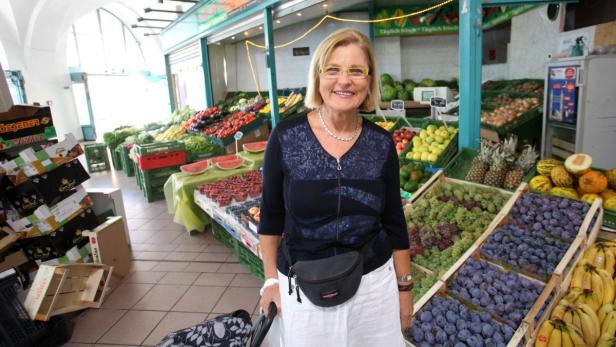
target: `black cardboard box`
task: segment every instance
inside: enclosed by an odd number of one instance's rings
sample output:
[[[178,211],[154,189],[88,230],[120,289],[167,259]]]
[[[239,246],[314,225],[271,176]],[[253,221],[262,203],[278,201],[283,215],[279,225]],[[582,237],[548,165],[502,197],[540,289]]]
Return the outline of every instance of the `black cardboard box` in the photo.
[[[39,142],[56,136],[50,109],[48,106],[15,105],[6,112],[0,113],[0,150],[7,148]]]
[[[56,230],[46,235],[21,239],[19,241],[27,257],[32,260],[39,260],[44,261],[57,258],[63,256],[67,251],[75,246],[82,247],[89,243],[89,238],[81,233],[86,230],[92,230],[98,226],[99,222],[92,208],[88,208],[70,221]]]
[[[50,206],[54,205],[75,193],[75,188],[90,178],[89,175],[78,159],[68,162],[49,172],[35,176],[20,185],[7,188],[6,195],[9,201],[13,206],[23,217],[32,214],[39,207],[44,204]]]

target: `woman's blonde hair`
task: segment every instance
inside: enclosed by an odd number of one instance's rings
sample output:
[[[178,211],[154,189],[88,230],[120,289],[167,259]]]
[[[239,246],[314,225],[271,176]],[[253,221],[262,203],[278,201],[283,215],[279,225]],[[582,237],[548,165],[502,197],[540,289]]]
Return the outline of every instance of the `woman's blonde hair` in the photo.
[[[319,77],[320,71],[335,48],[354,44],[360,47],[363,51],[368,61],[369,66],[369,82],[368,94],[360,107],[361,111],[372,111],[377,107],[380,99],[380,94],[373,49],[370,41],[364,34],[357,30],[353,29],[341,29],[331,34],[324,39],[317,48],[311,60],[309,72],[309,76],[305,104],[309,109],[316,109],[323,105],[323,99],[319,91]]]

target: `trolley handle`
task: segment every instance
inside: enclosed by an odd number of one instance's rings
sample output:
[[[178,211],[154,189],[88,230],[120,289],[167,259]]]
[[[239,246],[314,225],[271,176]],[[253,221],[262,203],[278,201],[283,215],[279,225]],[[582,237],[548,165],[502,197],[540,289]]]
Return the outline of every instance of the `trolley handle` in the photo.
[[[277,308],[276,304],[272,301],[269,305],[268,310],[268,315],[261,314],[258,319],[254,327],[251,338],[250,347],[259,347],[262,343],[270,328],[277,314]]]

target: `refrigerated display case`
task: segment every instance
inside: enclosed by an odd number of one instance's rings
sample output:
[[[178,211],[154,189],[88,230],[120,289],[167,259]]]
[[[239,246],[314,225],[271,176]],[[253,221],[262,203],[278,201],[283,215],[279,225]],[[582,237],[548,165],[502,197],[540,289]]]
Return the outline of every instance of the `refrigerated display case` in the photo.
[[[612,152],[616,145],[616,99],[613,94],[616,89],[616,55],[597,55],[593,56],[557,59],[547,64],[545,82],[542,152],[542,157],[555,157],[563,159],[574,153],[587,153],[593,157],[593,166],[607,168],[616,166],[616,155]]]

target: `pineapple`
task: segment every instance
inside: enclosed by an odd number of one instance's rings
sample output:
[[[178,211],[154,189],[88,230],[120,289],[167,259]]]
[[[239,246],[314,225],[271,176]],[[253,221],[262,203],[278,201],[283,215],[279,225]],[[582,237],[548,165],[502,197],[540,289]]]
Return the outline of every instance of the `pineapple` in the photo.
[[[491,157],[494,147],[490,141],[481,138],[480,143],[480,148],[479,152],[475,158],[474,158],[470,168],[466,175],[465,180],[477,183],[483,182],[483,180],[490,163]]]
[[[490,167],[484,178],[484,184],[496,187],[501,187],[504,181],[505,177],[507,173],[507,166],[505,150],[502,148],[497,148],[493,153],[491,158],[492,162]]]
[[[506,170],[510,170],[513,167],[516,160],[516,152],[518,140],[517,136],[512,134],[506,139],[502,143],[502,147],[505,159],[507,165]]]
[[[515,189],[519,185],[523,178],[525,173],[529,170],[535,165],[538,155],[533,147],[527,144],[524,149],[519,156],[517,160],[513,169],[507,173],[504,183],[504,188],[509,189]]]

